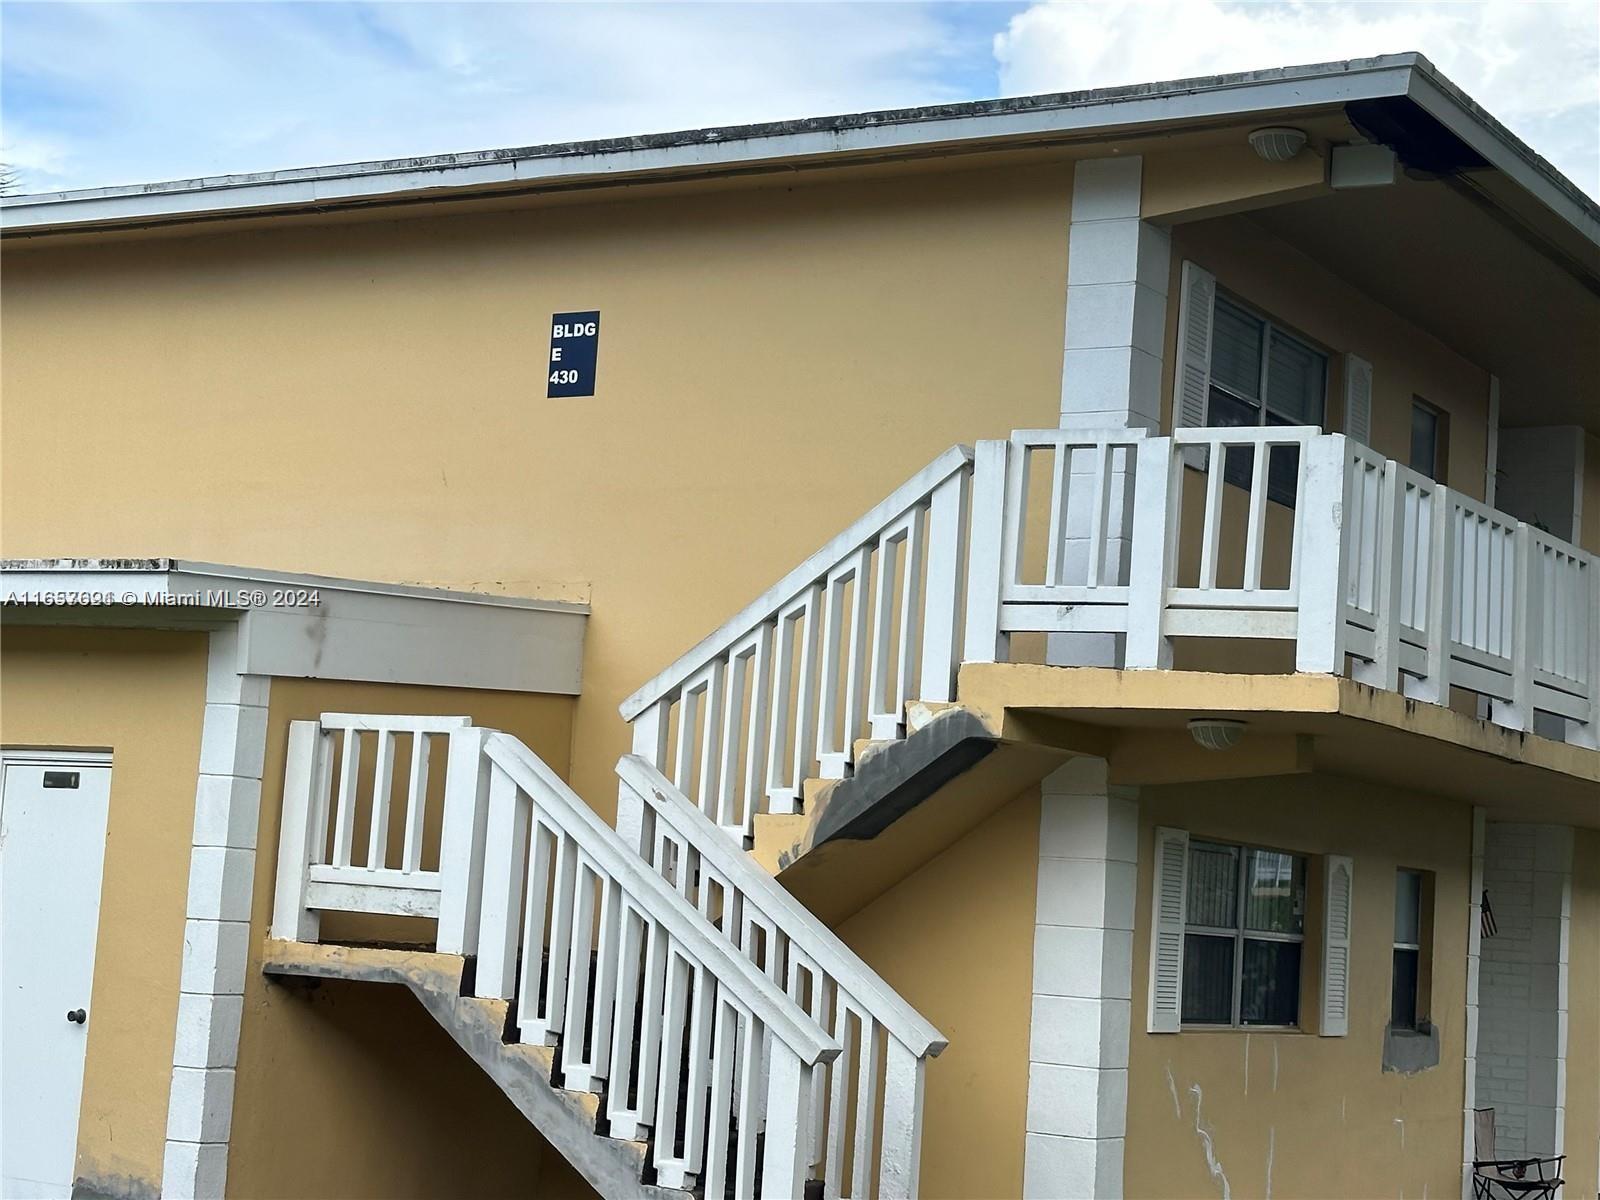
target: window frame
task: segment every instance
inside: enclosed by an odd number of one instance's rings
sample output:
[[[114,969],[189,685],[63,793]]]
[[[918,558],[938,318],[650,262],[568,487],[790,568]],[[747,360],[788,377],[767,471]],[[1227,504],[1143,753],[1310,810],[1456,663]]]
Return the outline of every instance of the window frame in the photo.
[[[1211,419],[1211,390],[1221,391],[1237,404],[1257,407],[1259,420],[1254,426],[1242,425],[1236,428],[1266,428],[1271,426],[1268,387],[1273,338],[1280,335],[1319,357],[1322,365],[1319,399],[1320,414],[1314,425],[1325,433],[1328,427],[1328,402],[1333,355],[1328,348],[1281,323],[1262,310],[1218,285],[1212,299],[1212,336],[1207,365],[1207,419],[1213,429],[1218,427]],[[1215,370],[1216,339],[1215,332],[1217,308],[1225,304],[1261,323],[1262,333],[1257,378],[1258,397],[1253,400],[1218,379]],[[1270,464],[1267,500],[1291,508],[1295,507],[1298,496],[1292,495],[1287,499],[1272,493]],[[1224,480],[1241,488],[1249,485],[1227,479],[1227,461],[1223,463]]]
[[[1415,447],[1408,447],[1407,467],[1441,485],[1447,486],[1445,477],[1448,471],[1449,414],[1446,410],[1413,393],[1410,412],[1414,423],[1416,413],[1420,410],[1429,414],[1433,417],[1432,458],[1431,470],[1424,471],[1412,461],[1410,450]]]
[[[1245,929],[1248,865],[1252,850],[1286,856],[1301,863],[1302,899],[1309,896],[1310,855],[1286,849],[1257,844],[1190,837],[1186,853],[1192,853],[1195,844],[1231,849],[1238,852],[1235,903],[1235,924],[1232,928],[1198,925],[1185,917],[1182,933],[1186,940],[1191,933],[1201,936],[1233,939],[1234,945],[1231,991],[1231,1019],[1229,1023],[1185,1021],[1182,1016],[1182,978],[1180,982],[1179,1030],[1294,1031],[1302,1028],[1301,1006],[1304,998],[1305,928],[1309,914],[1308,908],[1303,908],[1299,935]],[[1246,940],[1297,944],[1301,946],[1301,977],[1296,982],[1296,1021],[1287,1024],[1243,1023],[1241,1019],[1244,946]],[[1186,979],[1189,959],[1186,953],[1184,973]]]
[[[1428,1019],[1424,1012],[1424,984],[1423,959],[1428,940],[1427,910],[1429,906],[1429,873],[1420,868],[1396,867],[1396,900],[1394,936],[1391,949],[1391,1007],[1389,1027],[1394,1030],[1410,1033],[1421,1031]],[[1400,953],[1415,954],[1415,967],[1412,972],[1411,1005],[1411,1022],[1405,1025],[1394,1020],[1393,997],[1397,974],[1395,969]],[[1414,876],[1416,943],[1399,941],[1399,882],[1402,876]]]

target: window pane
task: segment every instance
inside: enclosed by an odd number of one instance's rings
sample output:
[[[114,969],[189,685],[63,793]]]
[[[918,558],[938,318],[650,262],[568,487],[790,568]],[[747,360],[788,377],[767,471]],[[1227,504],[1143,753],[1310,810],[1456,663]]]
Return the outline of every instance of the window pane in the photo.
[[[1301,944],[1294,942],[1265,942],[1246,939],[1243,944],[1240,1020],[1242,1024],[1292,1025],[1298,1022],[1298,1011]]]
[[[1190,847],[1189,886],[1187,924],[1219,928],[1237,928],[1238,848],[1192,841]]]
[[[1326,361],[1323,355],[1291,337],[1274,330],[1270,338],[1270,358],[1267,375],[1268,410],[1291,425],[1321,425],[1323,421]]]
[[[1409,466],[1420,473],[1436,480],[1439,414],[1427,405],[1414,401],[1412,408],[1411,433]]]
[[[1250,850],[1246,871],[1245,926],[1247,930],[1288,934],[1303,933],[1305,860],[1299,856],[1264,850]]]
[[[1214,309],[1211,369],[1213,381],[1253,400],[1259,399],[1264,323],[1218,296]]]
[[[1181,1020],[1186,1023],[1217,1024],[1231,1024],[1235,942],[1233,938],[1195,934],[1188,934],[1185,939],[1182,1011]]]
[[[1420,872],[1408,870],[1399,870],[1396,877],[1395,927],[1394,940],[1396,944],[1420,944],[1420,920],[1422,880]]]
[[[1395,949],[1393,953],[1393,973],[1391,1015],[1391,1024],[1398,1028],[1415,1029],[1417,1022],[1417,997],[1419,962],[1419,954],[1417,950]]]

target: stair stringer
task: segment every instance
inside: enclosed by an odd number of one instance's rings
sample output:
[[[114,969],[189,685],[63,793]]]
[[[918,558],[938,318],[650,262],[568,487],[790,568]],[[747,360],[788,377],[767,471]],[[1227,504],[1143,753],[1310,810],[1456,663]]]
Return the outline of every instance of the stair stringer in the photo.
[[[508,1002],[461,995],[464,961],[460,956],[418,951],[267,940],[261,969],[268,975],[344,980],[403,985],[408,988],[434,1019],[492,1080],[547,1141],[607,1200],[684,1200],[690,1193],[643,1184],[640,1175],[647,1160],[647,1143],[609,1138],[594,1131],[601,1098],[593,1093],[569,1091],[551,1082],[555,1051],[548,1047],[504,1042]]]

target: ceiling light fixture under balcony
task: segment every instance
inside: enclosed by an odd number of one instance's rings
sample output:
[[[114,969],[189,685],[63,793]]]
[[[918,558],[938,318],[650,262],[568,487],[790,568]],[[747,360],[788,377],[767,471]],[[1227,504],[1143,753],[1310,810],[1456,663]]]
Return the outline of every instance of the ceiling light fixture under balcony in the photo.
[[[1188,721],[1188,728],[1196,743],[1208,750],[1219,751],[1233,748],[1243,737],[1248,726],[1245,721],[1217,718],[1193,718]]]
[[[1276,163],[1286,162],[1295,158],[1305,146],[1308,139],[1304,130],[1290,127],[1265,127],[1249,132],[1248,139],[1256,154],[1265,161]]]

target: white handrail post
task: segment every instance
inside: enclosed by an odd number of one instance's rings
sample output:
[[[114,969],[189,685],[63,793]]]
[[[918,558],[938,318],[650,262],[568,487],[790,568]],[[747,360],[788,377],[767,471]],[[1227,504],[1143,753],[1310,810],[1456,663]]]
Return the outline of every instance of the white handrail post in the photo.
[[[913,1200],[918,1196],[924,1089],[925,1063],[896,1038],[890,1037],[887,1044],[883,1093],[883,1116],[877,1196],[882,1200]]]
[[[1176,558],[1176,512],[1183,459],[1173,453],[1172,438],[1147,438],[1137,445],[1133,519],[1131,524],[1128,603],[1125,665],[1130,669],[1170,669],[1172,664],[1171,640],[1164,635],[1164,614]]]
[[[1441,485],[1432,491],[1431,511],[1427,616],[1426,679],[1405,681],[1405,694],[1409,698],[1448,706],[1450,699],[1450,673],[1455,599],[1456,545],[1453,535],[1453,500],[1451,490]]]
[[[962,659],[968,662],[990,663],[1004,659],[1008,643],[1000,629],[1003,546],[1008,533],[1005,500],[1010,443],[1005,440],[982,440],[975,445],[968,564],[967,602]]]
[[[1379,509],[1377,558],[1375,563],[1374,598],[1374,647],[1372,661],[1366,669],[1357,671],[1357,677],[1369,685],[1383,690],[1394,691],[1399,689],[1399,653],[1404,570],[1404,531],[1405,491],[1396,462],[1385,459]]]
[[[320,721],[292,721],[288,735],[286,769],[281,818],[273,917],[271,931],[273,938],[314,943],[319,939],[320,915],[304,905],[310,865],[318,855],[318,835],[326,835],[316,818],[323,809],[314,791],[321,776],[317,761],[323,751]]]
[[[1586,719],[1568,724],[1568,740],[1574,744],[1592,749],[1600,749],[1600,556],[1588,556],[1584,572],[1587,594],[1580,609],[1580,620],[1586,624],[1588,648],[1587,668],[1585,684],[1587,691],[1587,710]]]
[[[448,733],[448,757],[444,794],[439,868],[441,889],[436,946],[438,953],[476,955],[482,892],[482,876],[487,827],[489,764],[483,752],[484,729],[469,727]]]
[[[769,1036],[768,1041],[770,1047],[765,1118],[766,1137],[763,1154],[761,1195],[771,1197],[802,1197],[811,1143],[811,1093],[813,1068],[803,1063],[797,1054],[777,1036]]]
[[[969,497],[969,468],[963,468],[939,484],[933,491],[927,517],[926,570],[920,686],[915,699],[944,703],[955,699],[955,678],[961,647],[956,639],[967,553],[965,538]]]
[[[483,998],[512,999],[515,994],[516,971],[523,884],[528,844],[531,804],[508,773],[497,765],[491,767],[478,955],[474,994]]]
[[[1544,597],[1540,584],[1543,573],[1536,568],[1532,531],[1526,523],[1518,522],[1513,535],[1513,573],[1511,631],[1512,698],[1510,702],[1494,701],[1490,707],[1490,718],[1496,725],[1517,730],[1533,729],[1535,666],[1541,637]]]
[[[1345,478],[1347,468],[1344,435],[1334,434],[1310,438],[1303,447],[1304,463],[1297,527],[1300,544],[1294,551],[1298,562],[1296,668],[1299,673],[1342,674],[1344,666],[1344,594],[1351,522],[1344,520]]]
[[[665,769],[668,727],[667,712],[670,700],[665,698],[649,706],[630,723],[632,732],[632,752],[644,758],[659,769]],[[635,853],[645,856],[644,837],[644,802],[626,783],[619,785],[618,801],[615,827],[619,836]]]

